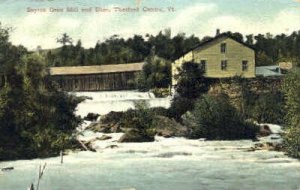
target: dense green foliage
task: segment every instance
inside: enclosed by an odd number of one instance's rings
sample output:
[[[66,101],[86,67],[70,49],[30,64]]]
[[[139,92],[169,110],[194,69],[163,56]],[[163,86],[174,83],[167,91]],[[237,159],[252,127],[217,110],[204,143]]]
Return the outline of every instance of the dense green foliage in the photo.
[[[114,35],[102,42],[98,41],[94,48],[83,49],[81,39],[74,45],[71,37],[66,34],[57,39],[58,43],[62,44],[62,47],[50,50],[41,50],[47,61],[48,65],[53,66],[95,65],[112,64],[118,64],[143,61],[151,54],[151,50],[154,49],[154,54],[164,59],[172,61],[179,58],[185,53],[189,51],[200,43],[211,39],[212,37],[206,36],[201,39],[192,35],[188,37],[182,33],[176,35],[172,37],[170,29],[166,29],[164,32],[160,32],[156,35],[151,35],[147,34],[146,36],[136,35],[127,39],[122,38],[117,35]],[[248,45],[256,49],[256,61],[257,65],[269,65],[274,64],[279,61],[292,61],[296,63],[300,62],[300,56],[298,52],[300,52],[300,30],[289,35],[282,34],[274,36],[268,33],[264,35],[262,33],[255,36],[251,34],[243,36],[243,35],[237,32],[225,32],[235,39]]]
[[[147,56],[145,63],[143,67],[143,71],[136,78],[136,82],[135,80],[136,85],[140,91],[149,91],[150,89],[159,88],[168,88],[171,83],[171,62],[153,55],[152,55],[148,57]]]
[[[225,140],[239,139],[250,138],[255,138],[258,128],[252,124],[244,121],[243,117],[239,113],[236,108],[231,105],[227,96],[221,94],[217,96],[211,96],[205,95],[201,97],[197,100],[194,108],[191,113],[187,114],[185,123],[192,129],[191,138],[201,138]]]
[[[256,41],[254,45],[252,46],[256,49],[257,53],[257,65],[263,65],[270,64],[272,59],[272,62],[283,61],[292,61],[296,63],[300,63],[300,31],[296,31],[289,35],[283,34],[282,34],[274,36],[269,33],[265,35],[260,34],[256,36],[254,36],[255,41]],[[260,62],[260,60],[264,60],[267,62]]]
[[[239,77],[235,77],[226,81],[231,80],[230,85],[236,87],[241,90],[238,92],[241,96],[238,101],[238,109],[241,113],[244,118],[253,120],[259,123],[269,123],[284,124],[284,117],[285,113],[284,102],[284,98],[282,93],[280,89],[280,79],[257,78],[253,79],[247,79]],[[256,89],[255,85],[261,86],[262,89]]]
[[[53,66],[64,66],[87,65],[119,64],[144,61],[150,54],[152,49],[154,49],[154,54],[168,60],[174,60],[183,55],[183,53],[187,51],[198,44],[200,41],[197,37],[193,36],[188,37],[183,34],[178,34],[172,38],[170,29],[163,32],[160,32],[156,35],[146,35],[146,37],[135,35],[133,37],[126,39],[122,38],[117,35],[114,35],[102,42],[98,41],[94,48],[84,49],[80,39],[74,46],[71,40],[73,39],[66,34],[64,34],[56,41],[62,44],[62,47],[50,50],[42,50],[41,52],[46,58],[48,65]]]
[[[0,67],[5,80],[4,84],[0,91],[0,160],[26,158],[43,157],[57,154],[59,151],[72,146],[72,136],[73,131],[81,121],[73,114],[78,103],[77,98],[70,96],[56,90],[55,86],[49,81],[45,66],[45,61],[40,56],[33,54],[28,54],[25,48],[21,47],[15,47],[9,43],[9,30],[0,26]]]
[[[194,101],[202,94],[206,93],[208,90],[212,82],[212,80],[204,77],[204,72],[202,68],[199,64],[191,62],[186,62],[188,63],[184,63],[177,76],[175,76],[176,80],[178,81],[175,89],[176,91],[176,95],[172,102],[170,110],[171,115],[178,120],[180,119],[181,115],[185,113],[187,111],[192,109],[193,107]]]
[[[191,99],[195,99],[199,97],[202,93],[204,93],[208,91],[209,83],[209,79],[204,77],[204,71],[201,66],[202,65],[195,63],[191,62],[187,62],[182,65],[182,68],[179,68],[179,72],[177,76],[175,76],[175,77],[178,82],[177,81],[176,91],[180,97]]]
[[[282,89],[284,93],[285,97],[285,101],[287,110],[286,116],[287,132],[284,139],[288,154],[294,157],[300,158],[300,74],[299,67],[298,70],[287,75],[284,80]]]
[[[254,104],[248,105],[248,110],[247,110],[250,114],[250,118],[254,119],[260,123],[270,123],[283,124],[284,122],[284,117],[285,113],[284,102],[282,94],[279,92],[277,93],[267,93],[258,95],[255,100]]]
[[[146,102],[142,101],[137,101],[135,104],[135,110],[129,110],[125,112],[119,120],[121,122],[121,126],[125,128],[130,128],[135,130],[130,130],[126,132],[128,134],[126,135],[134,136],[138,136],[147,141],[153,141],[155,133],[153,127],[154,118],[155,114],[150,108],[149,110],[149,106]]]

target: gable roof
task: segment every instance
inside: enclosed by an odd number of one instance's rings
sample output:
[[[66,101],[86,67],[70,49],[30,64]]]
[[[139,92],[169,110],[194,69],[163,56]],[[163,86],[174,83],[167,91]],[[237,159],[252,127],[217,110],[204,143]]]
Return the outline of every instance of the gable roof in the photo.
[[[110,73],[127,72],[131,72],[142,71],[144,63],[142,62],[140,63],[118,64],[108,65],[104,65],[86,66],[82,66],[62,67],[50,67],[49,69],[50,75],[54,76],[55,75],[82,75],[93,74]]]
[[[249,45],[243,42],[241,42],[235,39],[227,33],[224,33],[220,34],[209,40],[202,42],[194,47],[190,50],[184,53],[185,54],[191,51],[193,51],[201,48],[205,46],[209,45],[217,40],[224,38],[224,39],[229,38],[241,44],[246,47],[255,51],[255,49]]]

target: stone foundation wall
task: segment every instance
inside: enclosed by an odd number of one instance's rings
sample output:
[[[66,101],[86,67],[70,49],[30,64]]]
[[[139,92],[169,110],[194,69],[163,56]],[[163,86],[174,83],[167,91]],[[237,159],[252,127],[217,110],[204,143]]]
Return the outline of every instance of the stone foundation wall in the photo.
[[[257,95],[268,93],[278,93],[280,90],[282,78],[281,77],[271,78],[263,78],[257,77],[259,78],[247,79],[217,79],[215,83],[211,86],[209,92],[207,92],[211,95],[215,95],[223,93],[229,96],[230,100],[233,104],[235,106],[239,109],[242,109],[242,103],[243,98],[249,94],[254,96]]]

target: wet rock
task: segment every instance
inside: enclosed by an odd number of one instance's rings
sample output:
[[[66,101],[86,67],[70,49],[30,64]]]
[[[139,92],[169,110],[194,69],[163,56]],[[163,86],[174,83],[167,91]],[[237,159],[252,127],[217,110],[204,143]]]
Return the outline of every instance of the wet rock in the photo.
[[[163,153],[156,156],[156,157],[165,158],[171,158],[175,156],[191,156],[192,154],[191,153],[183,152],[166,152],[168,153]]]
[[[250,148],[245,151],[248,152],[253,152],[257,150],[256,148],[252,147],[250,147]]]
[[[14,170],[14,167],[4,167],[6,168],[1,168],[1,171],[10,171]]]
[[[260,141],[259,138],[256,137],[251,140],[254,142],[259,142]]]
[[[110,149],[118,148],[118,146],[116,145],[110,145],[104,148],[112,148]]]
[[[122,117],[123,117],[124,113],[125,112],[115,112],[113,111],[101,117],[102,122],[108,124],[116,123],[119,122]]]
[[[119,123],[117,123],[115,124],[114,125],[110,127],[110,132],[113,133],[118,133],[123,131],[121,129]]]
[[[270,139],[273,140],[277,140],[281,139],[281,136],[271,136]]]
[[[96,121],[100,115],[95,113],[88,113],[86,117],[84,117],[84,120],[91,121]]]
[[[119,123],[111,124],[113,123],[106,124],[99,122],[98,123],[94,123],[90,124],[91,125],[86,128],[94,132],[107,133],[118,133],[123,131],[121,129]]]
[[[107,140],[108,140],[112,138],[111,136],[104,135],[99,138],[96,139],[98,140],[102,140],[100,141]]]
[[[183,126],[179,123],[174,120],[167,117],[161,116],[156,116],[153,126],[155,129],[155,131],[158,136],[162,136],[166,138],[173,137],[186,137],[188,133],[188,131],[187,127]]]
[[[260,150],[277,151],[283,151],[284,149],[283,145],[282,143],[274,142],[267,142],[263,143],[256,143],[254,146],[254,147],[249,148],[253,151]]]
[[[141,131],[134,129],[130,130],[129,130],[123,135],[121,137],[118,141],[119,143],[132,142],[153,142],[154,140],[154,136],[152,136],[148,135]]]
[[[269,126],[267,125],[260,125],[259,128],[259,132],[258,136],[263,137],[268,136],[272,134],[272,132]]]
[[[90,126],[89,126],[86,128],[94,132],[107,133],[111,132],[110,131],[110,129],[109,125],[100,123],[91,123]]]

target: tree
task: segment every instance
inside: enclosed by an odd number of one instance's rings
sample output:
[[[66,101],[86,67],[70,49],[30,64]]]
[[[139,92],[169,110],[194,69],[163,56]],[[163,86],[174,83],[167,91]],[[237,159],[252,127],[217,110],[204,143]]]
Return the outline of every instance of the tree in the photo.
[[[254,39],[252,38],[254,38],[252,34],[251,35],[247,35],[246,38],[246,42],[245,43],[251,46],[254,44]]]
[[[175,97],[172,102],[170,109],[170,115],[176,119],[177,120],[181,120],[181,116],[188,111],[192,110],[193,109],[194,101],[203,94],[207,92],[209,89],[209,87],[213,81],[204,77],[204,72],[202,68],[199,64],[192,62],[187,62],[182,65],[182,67],[179,71],[178,75],[175,76],[175,79],[178,81],[175,89],[178,94]]]
[[[225,32],[234,39],[240,42],[243,42],[243,38],[244,38],[242,34],[238,32],[233,32],[235,33],[229,32]]]
[[[142,75],[138,75],[136,79],[137,87],[138,85],[139,89],[143,91],[148,90],[155,88],[168,88],[171,84],[171,65],[170,61],[168,61],[162,58],[160,58],[154,55],[150,55],[152,56],[147,57],[145,61],[145,65],[143,66],[143,70]]]
[[[174,53],[174,47],[172,44],[171,33],[170,29],[168,29],[164,32],[160,31],[155,37],[150,35],[149,40],[148,40],[152,47],[154,46],[156,49],[156,50],[155,54],[158,56],[168,60],[171,60]]]
[[[65,34],[62,34],[61,38],[57,38],[57,42],[62,44],[64,46],[68,45],[66,44],[72,45],[73,41],[73,40],[67,33],[63,33]]]
[[[180,68],[178,75],[174,77],[178,82],[177,81],[176,92],[180,95],[178,96],[190,99],[195,99],[199,97],[202,94],[207,92],[209,88],[210,84],[210,80],[204,77],[204,71],[201,65],[197,63],[191,62],[187,62],[183,64],[181,70]]]
[[[46,69],[45,61],[40,55],[33,53],[29,54],[25,48],[21,46],[17,47],[8,42],[9,34],[2,31],[6,29],[0,28],[0,54],[6,54],[1,61],[2,70],[5,77],[5,85],[0,90],[0,160],[13,159],[42,157],[55,155],[65,148],[72,148],[72,135],[74,130],[82,120],[73,114],[79,102],[77,98],[68,95],[57,90],[54,85],[49,79],[49,74]]]
[[[273,65],[274,63],[272,59],[263,52],[261,51],[257,53],[256,56],[256,65],[259,66],[264,66]]]

